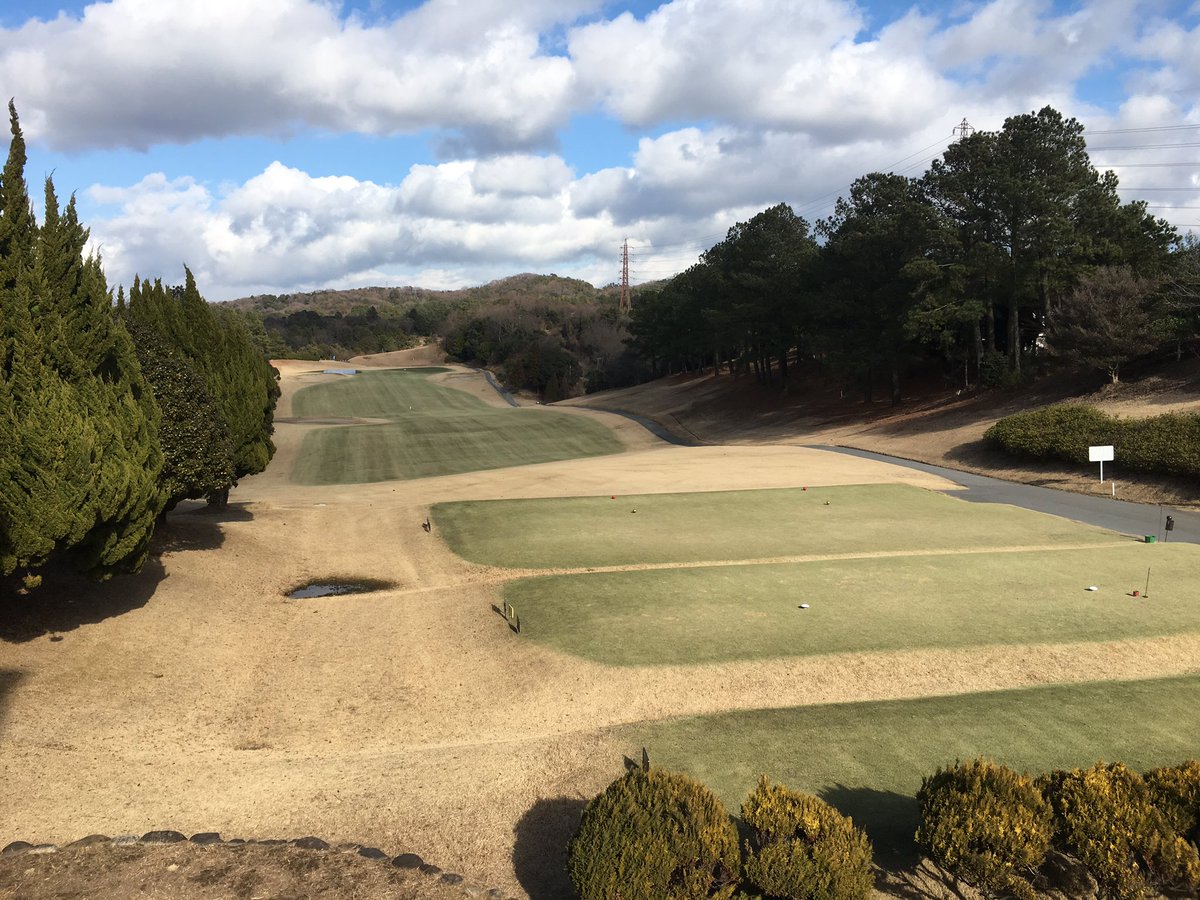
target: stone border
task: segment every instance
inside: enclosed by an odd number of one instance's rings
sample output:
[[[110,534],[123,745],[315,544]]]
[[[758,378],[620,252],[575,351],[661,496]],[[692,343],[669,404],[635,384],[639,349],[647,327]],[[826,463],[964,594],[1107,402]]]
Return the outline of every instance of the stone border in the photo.
[[[333,845],[313,835],[294,839],[224,839],[217,832],[201,832],[188,837],[181,832],[170,830],[154,830],[140,836],[133,834],[112,836],[93,834],[61,846],[47,843],[35,844],[20,840],[12,841],[0,850],[0,856],[52,854],[62,850],[105,844],[115,847],[189,842],[199,845],[243,845],[286,846],[298,849],[339,853],[354,853],[367,859],[386,862],[397,868],[418,872],[447,886],[457,886],[464,897],[483,897],[501,900],[506,894],[497,888],[485,888],[469,882],[460,874],[443,871],[440,867],[426,862],[417,854],[408,852],[392,857],[378,848],[355,843],[344,843]]]

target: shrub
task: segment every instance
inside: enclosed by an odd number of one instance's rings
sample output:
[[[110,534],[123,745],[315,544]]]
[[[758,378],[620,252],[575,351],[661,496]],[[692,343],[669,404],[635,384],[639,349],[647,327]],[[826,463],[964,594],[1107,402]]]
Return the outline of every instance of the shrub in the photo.
[[[756,788],[742,806],[741,817],[754,832],[754,842],[747,842],[746,878],[769,896],[790,900],[859,900],[870,896],[873,884],[871,846],[864,832],[836,810],[818,798],[773,785],[762,775]]]
[[[1114,420],[1094,408],[1081,404],[1061,404],[1002,418],[985,432],[984,439],[1010,454],[1037,459],[1059,459],[1080,463],[1088,463],[1088,446],[1113,443]]]
[[[1035,892],[1026,876],[1039,868],[1049,850],[1054,827],[1050,807],[1029,776],[979,758],[942,769],[924,780],[917,796],[921,809],[921,823],[915,839],[934,861],[956,876],[987,893],[1007,892],[1022,898],[1034,898]]]
[[[1180,837],[1154,803],[1151,791],[1142,777],[1121,763],[1096,764],[1088,770],[1056,771],[1037,780],[1054,813],[1056,843],[1087,866],[1105,894],[1122,900],[1145,897],[1148,885],[1187,890],[1200,888],[1200,862],[1196,848]]]
[[[1200,413],[1171,413],[1145,419],[1117,419],[1083,404],[1067,403],[1005,417],[997,422],[985,432],[984,438],[989,444],[1011,455],[1035,459],[1054,459],[1083,464],[1088,462],[1088,447],[1094,445],[1113,445],[1117,463],[1127,470],[1153,472],[1186,477],[1200,475]]]
[[[729,898],[735,889],[740,859],[735,829],[722,803],[704,786],[686,776],[660,769],[634,769],[615,781],[585,807],[580,827],[568,848],[568,872],[582,900],[684,900],[713,897]]]
[[[1194,843],[1200,842],[1200,761],[1191,760],[1174,767],[1167,767],[1151,770],[1144,777],[1154,802],[1177,833],[1187,837]]]

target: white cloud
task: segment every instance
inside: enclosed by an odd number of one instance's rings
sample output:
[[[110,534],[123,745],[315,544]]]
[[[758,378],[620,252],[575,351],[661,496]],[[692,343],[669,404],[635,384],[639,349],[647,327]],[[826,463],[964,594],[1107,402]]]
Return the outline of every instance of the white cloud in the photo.
[[[111,283],[130,283],[134,274],[172,280],[186,261],[212,299],[227,299],[274,285],[278,291],[335,284],[394,282],[400,271],[446,282],[446,272],[458,269],[498,278],[521,268],[541,270],[593,265],[595,256],[606,256],[619,240],[606,216],[577,216],[569,206],[569,171],[560,158],[516,155],[485,161],[455,161],[436,166],[415,166],[399,185],[381,185],[347,176],[317,177],[276,162],[248,181],[219,195],[190,178],[170,180],[160,174],[149,175],[131,187],[92,186],[87,199],[116,212],[91,221],[93,245],[101,250]]]
[[[749,0],[739,1],[672,0],[640,21],[628,13],[571,31],[569,46],[581,82],[604,107],[626,122],[640,126],[683,120],[706,119],[841,138],[871,133],[904,133],[940,110],[951,87],[924,60],[922,41],[931,24],[913,14],[886,28],[873,40],[857,40],[866,22],[853,3],[837,0],[795,3],[790,0]]]
[[[568,116],[575,85],[569,61],[539,51],[539,29],[552,19],[550,2],[526,4],[431,2],[394,21],[371,25],[356,18],[340,20],[333,5],[315,0],[115,0],[90,4],[79,19],[61,14],[51,22],[30,21],[18,29],[0,31],[0,89],[17,99],[28,135],[56,148],[133,147],[239,134],[279,135],[304,127],[383,134],[445,128],[487,145],[486,149],[545,145]],[[557,14],[573,16],[588,4],[561,4]]]

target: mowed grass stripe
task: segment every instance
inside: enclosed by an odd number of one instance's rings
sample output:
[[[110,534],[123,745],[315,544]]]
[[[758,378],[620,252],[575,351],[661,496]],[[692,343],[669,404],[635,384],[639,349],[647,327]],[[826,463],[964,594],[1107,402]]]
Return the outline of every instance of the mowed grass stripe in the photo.
[[[1122,540],[1109,531],[1010,506],[976,504],[912,486],[886,484],[722,492],[460,502],[437,504],[432,511],[440,533],[456,553],[472,562],[517,568],[572,568],[643,563],[692,562],[846,553],[858,550],[889,551],[1095,542],[1100,545]]]
[[[480,399],[465,392],[440,386],[429,381],[427,376],[435,371],[449,371],[435,368],[365,372],[333,382],[315,385],[300,390],[293,399],[293,413],[298,416],[319,418],[332,417],[352,417],[375,418],[400,417],[412,412],[471,412],[491,408]]]
[[[1090,765],[1098,759],[1123,761],[1139,771],[1200,756],[1200,674],[1183,677],[1132,682],[1099,682],[901,701],[884,701],[730,713],[627,726],[616,732],[633,752],[647,746],[653,764],[688,772],[712,788],[735,815],[761,772],[795,789],[819,794],[868,829],[881,863],[916,851],[911,839],[919,816],[915,796],[922,778],[940,766],[981,755],[1030,773]]]
[[[311,387],[297,393],[294,405],[298,416],[386,418],[387,424],[348,426],[317,430],[305,437],[290,477],[297,483],[314,485],[361,483],[426,477],[602,455],[621,452],[622,445],[609,429],[591,419],[547,410],[492,407],[466,393],[432,384],[419,374],[401,371],[368,373],[341,382]]]
[[[523,636],[569,654],[610,665],[683,665],[822,654],[1012,644],[1095,642],[1200,631],[1200,547],[1191,544],[1151,545],[1129,543],[1093,549],[958,554],[590,573],[520,579],[505,586],[504,597],[521,615]],[[1153,566],[1150,600],[1127,595],[1144,588],[1147,568]]]

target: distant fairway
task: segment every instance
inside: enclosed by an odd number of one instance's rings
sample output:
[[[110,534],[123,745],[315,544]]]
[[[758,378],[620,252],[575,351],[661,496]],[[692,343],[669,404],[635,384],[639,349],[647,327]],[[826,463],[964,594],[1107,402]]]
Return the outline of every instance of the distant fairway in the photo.
[[[714,561],[876,551],[894,551],[1090,543],[1109,544],[1123,540],[1108,531],[1015,507],[975,504],[907,485],[885,484],[792,489],[591,497],[442,503],[432,509],[441,534],[455,552],[473,562],[517,568],[569,568],[647,563]]]
[[[1090,683],[901,701],[868,702],[730,713],[622,727],[616,734],[633,750],[647,746],[653,764],[691,773],[713,789],[735,814],[761,772],[793,788],[819,794],[866,827],[876,844],[877,859],[886,865],[898,853],[915,853],[911,836],[917,825],[916,792],[923,776],[948,763],[981,755],[1032,773],[1067,767],[1086,766],[1098,760],[1121,760],[1139,771],[1200,756],[1200,675],[1146,681]]]
[[[624,449],[618,439],[605,427],[585,417],[541,409],[494,408],[467,393],[430,383],[421,369],[361,373],[346,380],[304,388],[294,397],[293,408],[298,417],[352,417],[385,419],[387,423],[323,428],[306,436],[291,474],[292,480],[302,484],[343,484],[417,478],[616,453]]]

